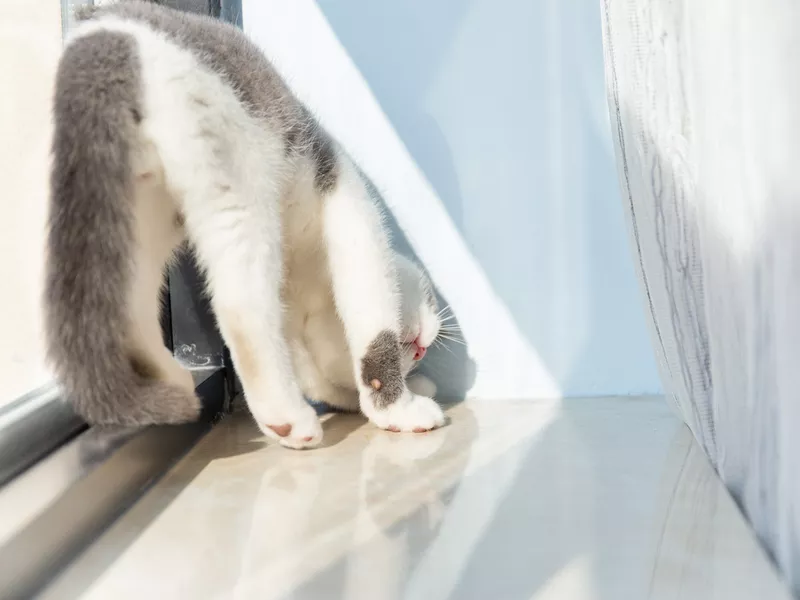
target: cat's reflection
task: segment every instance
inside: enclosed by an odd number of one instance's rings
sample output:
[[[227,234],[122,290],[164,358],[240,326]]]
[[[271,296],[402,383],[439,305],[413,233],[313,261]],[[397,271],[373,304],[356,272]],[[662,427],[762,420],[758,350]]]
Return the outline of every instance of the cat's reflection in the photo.
[[[457,425],[421,435],[396,434],[377,430],[357,415],[330,415],[326,424],[326,439],[345,429],[349,433],[336,445],[305,453],[285,452],[263,475],[253,510],[249,539],[243,549],[235,597],[290,598],[340,597],[373,599],[399,597],[410,572],[428,544],[435,539],[469,457],[469,453],[478,429],[471,411],[462,405],[457,408]]]

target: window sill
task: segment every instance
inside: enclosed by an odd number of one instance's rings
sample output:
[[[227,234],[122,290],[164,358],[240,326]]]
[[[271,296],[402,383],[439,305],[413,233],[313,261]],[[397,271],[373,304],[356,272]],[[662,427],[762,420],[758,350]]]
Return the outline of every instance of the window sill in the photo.
[[[180,458],[206,434],[222,411],[226,394],[225,368],[198,375],[198,392],[210,417],[191,425],[141,428],[90,428],[72,412],[53,386],[17,400],[0,414],[0,522],[0,598],[30,597],[43,587],[168,470]]]

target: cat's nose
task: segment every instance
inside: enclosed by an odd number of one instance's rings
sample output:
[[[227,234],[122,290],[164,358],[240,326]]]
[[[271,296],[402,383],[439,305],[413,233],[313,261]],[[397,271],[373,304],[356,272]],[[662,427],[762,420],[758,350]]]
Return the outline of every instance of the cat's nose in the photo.
[[[423,359],[427,351],[427,348],[419,344],[419,337],[413,343],[416,348],[414,358],[415,362]]]

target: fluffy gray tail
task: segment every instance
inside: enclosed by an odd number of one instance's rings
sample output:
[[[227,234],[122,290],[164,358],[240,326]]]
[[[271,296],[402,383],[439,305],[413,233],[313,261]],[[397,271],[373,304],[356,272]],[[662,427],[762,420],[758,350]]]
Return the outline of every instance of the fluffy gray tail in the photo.
[[[135,243],[135,210],[133,194],[132,146],[138,124],[142,119],[140,68],[135,41],[126,34],[100,30],[72,42],[64,52],[58,69],[54,106],[54,131],[45,302],[46,333],[49,356],[59,381],[77,412],[92,424],[140,425],[191,421],[199,417],[200,403],[192,393],[149,377],[142,368],[135,368],[125,342],[129,326],[128,308],[134,271]]]

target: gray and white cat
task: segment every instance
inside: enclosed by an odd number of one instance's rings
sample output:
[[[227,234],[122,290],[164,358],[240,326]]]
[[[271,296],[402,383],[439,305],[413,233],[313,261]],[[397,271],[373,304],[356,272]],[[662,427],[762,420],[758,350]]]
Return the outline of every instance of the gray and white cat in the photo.
[[[259,49],[231,25],[147,3],[134,1],[96,8],[85,14],[61,57],[56,83],[46,295],[46,325],[49,354],[58,378],[80,413],[91,423],[135,425],[195,420],[201,408],[190,376],[162,344],[158,315],[164,266],[186,238],[206,274],[215,315],[242,382],[249,409],[264,434],[289,447],[299,448],[319,445],[323,433],[314,409],[306,403],[293,371],[293,356],[287,341],[283,305],[304,298],[309,276],[325,282],[342,325],[360,410],[380,428],[401,431],[427,431],[445,423],[441,409],[431,398],[411,393],[405,382],[404,344],[395,262],[380,212],[351,161],[294,96]],[[315,307],[307,304],[302,309],[313,315]]]

